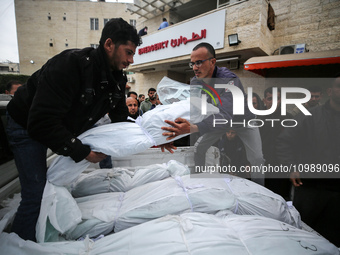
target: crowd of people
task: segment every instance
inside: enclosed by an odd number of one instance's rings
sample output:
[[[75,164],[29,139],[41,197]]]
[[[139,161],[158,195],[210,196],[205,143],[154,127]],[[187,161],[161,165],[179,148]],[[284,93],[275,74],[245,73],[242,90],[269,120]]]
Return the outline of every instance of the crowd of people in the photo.
[[[122,70],[132,63],[136,48],[142,42],[135,28],[122,19],[111,19],[103,28],[99,47],[95,49],[89,48],[64,51],[51,59],[28,79],[27,83],[18,87],[15,95],[7,106],[7,133],[20,178],[22,199],[11,230],[26,240],[35,240],[35,227],[39,214],[42,195],[46,180],[46,152],[48,148],[61,155],[69,157],[76,162],[86,159],[90,162],[97,163],[107,159],[107,155],[91,150],[90,146],[82,143],[76,136],[93,127],[105,116],[109,122],[132,121],[161,104],[155,88],[149,88],[147,97],[132,91],[125,95],[126,78]],[[260,121],[263,116],[256,116],[249,110],[243,86],[239,78],[227,68],[216,66],[216,55],[213,46],[205,42],[197,45],[193,48],[189,65],[195,73],[189,85],[200,85],[218,94],[220,101],[218,106],[220,113],[208,117],[199,123],[192,123],[186,119],[179,118],[174,121],[166,120],[162,132],[169,142],[161,150],[175,148],[171,140],[175,137],[184,134],[195,136],[195,165],[205,165],[205,153],[210,146],[215,145],[221,150],[221,164],[233,164],[245,167],[284,164],[325,164],[339,167],[340,155],[340,77],[336,76],[326,90],[330,100],[319,106],[322,92],[312,89],[312,99],[304,105],[313,114],[309,116],[294,111],[293,116],[282,116],[279,103],[274,113],[264,117],[273,119],[294,118],[300,123],[296,128],[273,127],[269,121],[260,127],[240,124],[256,118]],[[339,179],[306,179],[294,172],[284,178],[266,177],[263,172],[248,171],[242,176],[268,188],[288,199],[290,187],[289,177],[295,187],[294,204],[301,214],[303,220],[335,244],[340,245],[338,232],[340,228],[338,218],[340,196]],[[244,115],[234,115],[233,96],[228,89],[218,86],[225,84],[236,87],[244,96]],[[271,109],[273,100],[273,89],[269,88],[264,91],[263,100],[254,92],[252,101],[254,109]],[[214,119],[224,119],[229,124],[214,126]],[[229,121],[236,121],[238,125],[231,127]],[[277,92],[277,102],[281,99],[280,91]],[[160,29],[165,27],[166,19]],[[212,99],[208,97],[207,101],[211,103]]]
[[[270,115],[262,116],[253,116],[245,105],[245,113],[241,117],[242,121],[256,118],[260,121],[264,118],[277,120],[288,119],[296,120],[298,124],[296,127],[284,127],[280,125],[274,125],[270,122],[262,121],[263,125],[250,125],[231,127],[229,123],[219,129],[213,126],[213,118],[231,121],[241,116],[233,115],[233,102],[230,90],[218,88],[218,84],[231,84],[240,88],[244,95],[245,104],[247,100],[242,85],[235,75],[225,68],[216,66],[215,52],[212,46],[206,43],[201,43],[194,48],[191,54],[191,63],[195,76],[190,83],[214,88],[222,100],[218,106],[220,110],[220,116],[212,116],[199,123],[191,123],[187,120],[178,118],[174,122],[166,121],[169,126],[163,126],[164,134],[169,140],[178,135],[186,133],[200,133],[195,145],[195,164],[201,166],[205,164],[205,154],[210,145],[214,145],[220,148],[222,164],[239,166],[244,165],[246,170],[250,166],[272,166],[282,166],[304,167],[305,173],[313,167],[325,166],[324,172],[335,170],[339,170],[340,156],[340,74],[335,75],[325,86],[329,97],[325,104],[321,105],[322,91],[319,87],[310,87],[311,99],[303,105],[310,111],[312,115],[305,115],[293,109],[292,114],[281,115],[281,92],[279,88],[276,94],[277,98],[277,107]],[[336,245],[340,246],[339,232],[340,223],[337,217],[340,211],[340,181],[337,175],[314,175],[307,175],[293,169],[287,173],[271,174],[257,174],[251,171],[245,174],[242,171],[243,176],[269,188],[286,199],[290,199],[291,182],[294,188],[293,204],[301,214],[302,220]],[[273,87],[265,89],[262,101],[256,93],[251,96],[254,109],[271,109],[274,95]],[[212,101],[209,97],[208,101]]]
[[[130,90],[127,94],[126,99],[126,105],[128,108],[128,114],[131,119],[136,120],[138,116],[142,116],[143,114],[144,113],[155,108],[156,106],[161,104],[159,97],[156,92],[156,89],[152,88],[148,88],[148,96],[146,99],[144,94],[139,94],[139,95],[135,92]]]

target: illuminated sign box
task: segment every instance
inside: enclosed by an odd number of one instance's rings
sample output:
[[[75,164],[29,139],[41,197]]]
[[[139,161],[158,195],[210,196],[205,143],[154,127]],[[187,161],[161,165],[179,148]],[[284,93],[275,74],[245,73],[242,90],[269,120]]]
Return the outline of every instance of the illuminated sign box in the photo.
[[[158,32],[151,35],[142,37],[143,44],[137,47],[133,65],[135,65],[181,56],[190,54],[193,48],[198,44],[202,42],[208,42],[216,49],[224,48],[225,20],[225,10],[221,10],[184,23],[179,25],[160,30]]]

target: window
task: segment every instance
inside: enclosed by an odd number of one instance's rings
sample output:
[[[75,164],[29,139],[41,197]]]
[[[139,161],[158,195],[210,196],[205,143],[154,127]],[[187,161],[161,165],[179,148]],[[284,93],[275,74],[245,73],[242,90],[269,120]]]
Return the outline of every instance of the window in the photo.
[[[0,66],[0,71],[9,71],[9,67],[7,66]]]
[[[49,43],[49,46],[52,47],[53,47],[53,43]]]
[[[230,4],[231,1],[229,0],[218,0],[217,3],[217,8]]]
[[[111,19],[104,18],[104,25],[105,27],[106,23]]]
[[[135,28],[136,26],[136,20],[134,20],[130,19],[130,25],[134,26]]]
[[[90,18],[90,29],[93,30],[99,30],[99,22],[98,18]]]
[[[90,44],[91,47],[95,49],[97,49],[99,46],[99,44]]]

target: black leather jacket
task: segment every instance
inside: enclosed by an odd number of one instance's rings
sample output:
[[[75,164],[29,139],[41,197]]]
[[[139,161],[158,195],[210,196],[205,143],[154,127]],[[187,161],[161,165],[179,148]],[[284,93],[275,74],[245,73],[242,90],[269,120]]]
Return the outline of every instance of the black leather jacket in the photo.
[[[302,178],[310,178],[302,180],[306,187],[306,183],[317,184],[325,188],[340,191],[339,179],[340,151],[340,113],[333,110],[330,105],[328,100],[324,105],[315,107],[310,109],[312,116],[305,116],[301,113],[295,117],[299,125],[293,128],[286,128],[280,135],[277,140],[276,146],[277,152],[277,156],[280,162],[285,165],[292,165],[291,171],[293,171],[295,166],[303,170],[300,174]],[[311,168],[314,166],[316,170],[320,166],[328,167],[323,169],[327,171],[320,174],[315,171],[308,171],[304,168]],[[332,173],[329,170],[333,167]],[[337,172],[333,169],[337,168]]]
[[[282,164],[322,164],[335,164],[340,163],[340,113],[332,110],[328,101],[323,105],[310,109],[312,116],[304,116],[302,113],[295,117],[298,124],[296,127],[285,128],[285,129],[278,138],[277,143],[277,156]]]
[[[86,48],[66,50],[52,58],[39,70],[33,74],[25,84],[18,89],[14,97],[8,105],[7,109],[10,115],[15,121],[26,129],[31,137],[60,155],[69,156],[77,162],[85,158],[90,153],[90,147],[81,143],[76,137],[93,126],[97,121],[107,113],[114,122],[127,120],[128,111],[125,102],[125,92],[126,78],[121,71],[111,72],[106,59],[106,55],[103,49]]]

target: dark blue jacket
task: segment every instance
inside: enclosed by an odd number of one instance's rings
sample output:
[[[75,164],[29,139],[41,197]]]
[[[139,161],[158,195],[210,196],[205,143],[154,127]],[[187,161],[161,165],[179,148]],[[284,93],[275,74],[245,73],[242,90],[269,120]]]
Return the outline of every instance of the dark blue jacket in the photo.
[[[250,112],[247,104],[247,100],[245,92],[242,84],[238,77],[228,69],[224,67],[217,67],[216,65],[212,78],[210,80],[208,85],[215,88],[215,84],[226,84],[233,85],[239,88],[242,92],[244,96],[244,115],[233,115],[233,97],[232,93],[228,89],[227,92],[224,88],[215,89],[221,100],[221,104],[217,97],[203,82],[195,77],[191,80],[190,85],[202,85],[204,89],[209,90],[214,96],[217,103],[220,113],[215,115],[210,116],[201,122],[199,123],[195,123],[198,127],[201,134],[220,129],[226,129],[230,127],[230,120],[233,120],[233,122],[245,122],[245,126],[248,120],[255,118],[255,115]],[[213,127],[213,119],[224,119],[228,121],[228,123],[224,125],[219,124]],[[213,103],[211,98],[208,94],[207,98],[209,103]],[[233,124],[233,127],[237,126]]]

